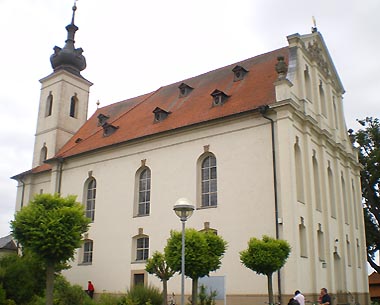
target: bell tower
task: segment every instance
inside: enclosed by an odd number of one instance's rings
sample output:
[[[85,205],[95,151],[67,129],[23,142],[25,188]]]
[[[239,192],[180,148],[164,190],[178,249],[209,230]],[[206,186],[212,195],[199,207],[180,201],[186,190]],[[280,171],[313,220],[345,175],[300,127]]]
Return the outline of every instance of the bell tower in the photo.
[[[82,48],[75,48],[74,43],[75,32],[79,29],[74,23],[76,7],[74,2],[71,23],[66,26],[67,33],[67,37],[64,48],[54,46],[54,53],[50,56],[50,61],[54,72],[41,80],[41,90],[36,133],[35,138],[33,161],[32,167],[40,166],[45,160],[54,156],[57,152],[78,130],[86,121],[87,117],[89,96],[89,89],[92,84],[82,76],[80,72],[86,68],[86,62]]]

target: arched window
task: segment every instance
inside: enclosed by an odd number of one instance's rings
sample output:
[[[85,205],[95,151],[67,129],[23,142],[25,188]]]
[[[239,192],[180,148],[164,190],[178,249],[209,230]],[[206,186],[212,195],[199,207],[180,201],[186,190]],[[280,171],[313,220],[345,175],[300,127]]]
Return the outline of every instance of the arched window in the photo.
[[[320,82],[319,88],[319,92],[321,107],[321,111],[323,116],[327,117],[327,108],[325,95],[322,82]]]
[[[334,128],[337,129],[338,129],[339,123],[338,117],[338,113],[335,97],[333,97],[333,110],[334,114],[333,112],[334,118]]]
[[[297,199],[300,202],[305,203],[304,188],[304,177],[302,161],[302,157],[300,148],[298,143],[298,139],[297,137],[297,141],[294,146],[295,162],[296,181]]]
[[[86,196],[86,216],[92,220],[93,221],[94,221],[95,211],[96,188],[96,181],[94,178],[90,178],[87,182],[87,186],[86,191],[87,189]]]
[[[324,235],[324,231],[323,233],[321,224],[318,224],[319,227],[317,231],[318,250],[318,254],[320,262],[321,261],[325,261],[325,248]]]
[[[70,117],[76,118],[77,116],[77,109],[78,99],[76,95],[75,93],[75,95],[71,97],[70,106],[70,114],[69,112]]]
[[[50,91],[46,101],[45,116],[46,117],[50,116],[52,114],[53,100],[53,96],[51,91]]]
[[[135,261],[146,261],[149,257],[149,237],[145,235],[141,235],[134,238],[135,240]]]
[[[204,207],[217,206],[217,167],[215,155],[209,154],[201,161],[201,206]]]
[[[306,226],[305,226],[303,217],[301,217],[301,222],[299,225],[299,229],[300,247],[300,256],[302,257],[306,257],[308,256],[307,251],[307,239]]]
[[[149,168],[145,167],[139,172],[138,177],[138,203],[137,214],[138,216],[142,216],[149,215],[150,213],[150,204],[151,182],[151,172]]]
[[[321,203],[321,195],[320,182],[320,178],[318,164],[315,154],[312,158],[313,168],[314,185],[315,201],[315,205],[317,210],[320,211],[322,210]]]
[[[334,179],[332,171],[330,167],[329,166],[327,170],[328,174],[328,178],[329,196],[331,213],[331,217],[336,218],[337,214],[336,209],[336,203],[335,186]]]
[[[341,183],[343,199],[343,206],[344,216],[344,220],[346,224],[349,224],[348,213],[349,204],[347,200],[347,193],[345,181],[342,172],[341,177]]]
[[[44,145],[41,149],[40,154],[40,161],[39,163],[40,165],[44,163],[43,162],[47,159],[47,148],[45,144]]]
[[[93,241],[89,239],[86,239],[83,244],[83,254],[82,263],[85,264],[92,264],[93,254]]]
[[[312,93],[311,80],[310,78],[308,66],[307,65],[304,71],[305,90],[306,99],[309,99],[307,100],[312,101]]]

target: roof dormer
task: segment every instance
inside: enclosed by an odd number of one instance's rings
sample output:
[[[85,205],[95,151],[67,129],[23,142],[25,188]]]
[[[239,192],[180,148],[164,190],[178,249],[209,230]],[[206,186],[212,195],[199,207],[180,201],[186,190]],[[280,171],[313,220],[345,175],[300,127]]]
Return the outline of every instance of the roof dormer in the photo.
[[[213,98],[213,106],[219,106],[225,103],[229,96],[222,91],[221,91],[217,89],[211,93],[211,95]]]
[[[181,83],[178,88],[179,88],[179,97],[184,97],[188,96],[188,94],[194,89],[188,85],[184,83]]]
[[[109,118],[110,117],[101,113],[97,116],[98,120],[98,126],[102,126],[106,123]]]
[[[245,76],[248,72],[248,70],[247,70],[241,66],[237,65],[231,70],[234,72],[234,82],[238,81],[243,80]]]
[[[157,107],[153,110],[154,116],[154,122],[158,122],[162,121],[167,118],[167,116],[171,113],[170,111],[166,111],[158,107]]]

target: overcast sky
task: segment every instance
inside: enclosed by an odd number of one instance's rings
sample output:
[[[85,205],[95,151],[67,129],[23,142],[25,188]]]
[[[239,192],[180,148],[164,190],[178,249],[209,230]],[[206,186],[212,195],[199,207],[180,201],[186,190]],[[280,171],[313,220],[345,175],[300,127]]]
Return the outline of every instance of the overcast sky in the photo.
[[[296,33],[303,34],[311,33],[313,15],[323,36],[345,89],[344,104],[347,126],[356,130],[358,126],[354,119],[370,116],[380,117],[379,87],[380,61],[377,57],[380,49],[379,31],[380,25],[380,0],[359,1],[355,0],[302,0],[275,1],[271,0],[145,0],[137,1],[115,0],[100,1],[92,0],[78,0],[75,23],[80,28],[76,35],[76,47],[82,47],[87,61],[87,69],[81,74],[95,84],[91,86],[89,116],[95,111],[97,99],[103,106],[155,90],[162,86],[258,55],[287,45],[286,36]],[[3,120],[0,135],[0,237],[9,234],[9,221],[13,218],[17,183],[9,178],[14,175],[30,169],[31,165],[40,89],[39,80],[52,72],[49,59],[55,45],[63,47],[67,34],[65,27],[71,20],[73,0],[0,0],[0,22],[1,32],[0,55],[0,102]]]

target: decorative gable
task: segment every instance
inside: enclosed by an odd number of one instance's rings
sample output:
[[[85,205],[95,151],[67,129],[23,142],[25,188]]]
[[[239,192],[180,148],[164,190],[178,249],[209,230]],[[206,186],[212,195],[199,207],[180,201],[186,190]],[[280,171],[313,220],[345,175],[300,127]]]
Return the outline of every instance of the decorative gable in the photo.
[[[221,91],[217,89],[211,93],[211,95],[213,98],[213,106],[217,106],[221,105],[225,103],[229,96],[222,91]]]
[[[243,80],[245,76],[248,71],[244,68],[242,66],[236,65],[232,70],[234,73],[234,82],[238,81]]]
[[[153,110],[154,116],[154,122],[159,122],[167,118],[167,117],[171,112],[166,111],[158,107],[157,107]]]

